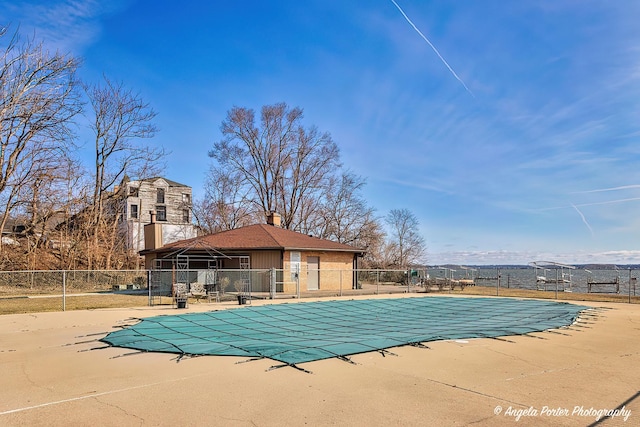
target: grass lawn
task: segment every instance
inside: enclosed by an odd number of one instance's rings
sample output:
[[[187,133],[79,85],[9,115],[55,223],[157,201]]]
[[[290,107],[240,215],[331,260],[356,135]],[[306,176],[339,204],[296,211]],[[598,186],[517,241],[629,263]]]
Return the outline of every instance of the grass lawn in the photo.
[[[546,291],[519,289],[501,288],[496,292],[496,287],[476,286],[471,286],[463,288],[465,290],[443,291],[443,295],[447,293],[465,295],[475,295],[496,296],[547,299],[556,299],[556,295],[555,291]],[[584,293],[565,292],[560,291],[557,294],[557,300],[576,301],[587,301],[610,302],[629,303],[629,296],[625,294]],[[640,296],[631,296],[631,303],[640,304]]]
[[[143,306],[148,305],[148,295],[113,294],[77,295],[67,295],[66,300],[66,310],[80,310],[106,308],[121,308]],[[0,298],[0,314],[34,313],[38,312],[63,311],[63,301],[61,296],[57,295],[44,295],[35,297],[4,297]],[[167,297],[162,303],[171,304],[171,299]]]

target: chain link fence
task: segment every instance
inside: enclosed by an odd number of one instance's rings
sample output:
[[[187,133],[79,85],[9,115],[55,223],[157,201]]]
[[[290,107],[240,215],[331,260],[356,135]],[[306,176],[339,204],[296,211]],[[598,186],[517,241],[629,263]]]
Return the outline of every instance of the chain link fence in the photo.
[[[637,270],[627,269],[573,271],[569,278],[555,276],[552,271],[543,283],[531,268],[437,268],[401,270],[343,270],[309,269],[303,267],[298,269],[192,270],[130,270],[0,271],[0,314],[101,308],[175,304],[178,284],[189,300],[224,302],[237,301],[241,304],[257,299],[325,297],[358,295],[377,295],[399,293],[458,293],[462,294],[524,297],[640,303],[640,296],[636,295]]]
[[[85,309],[138,306],[148,304],[148,272],[144,270],[66,270],[64,271],[0,271],[0,314],[13,313],[23,313],[43,311],[63,311],[69,309]]]

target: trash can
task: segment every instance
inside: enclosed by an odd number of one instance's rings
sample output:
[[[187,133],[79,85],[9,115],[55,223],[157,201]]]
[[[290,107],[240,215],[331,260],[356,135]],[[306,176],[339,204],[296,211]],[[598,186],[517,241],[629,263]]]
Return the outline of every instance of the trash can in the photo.
[[[183,309],[186,308],[187,302],[187,298],[178,298],[176,301],[178,310],[179,309]]]
[[[242,295],[237,295],[237,297],[239,305],[242,305],[246,304],[246,296]]]

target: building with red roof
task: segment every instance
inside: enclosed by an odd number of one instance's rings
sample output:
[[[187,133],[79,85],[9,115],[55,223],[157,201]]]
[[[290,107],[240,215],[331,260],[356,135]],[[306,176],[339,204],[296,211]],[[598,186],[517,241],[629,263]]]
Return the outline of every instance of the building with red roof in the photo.
[[[167,269],[197,271],[215,270],[220,271],[236,270],[265,271],[276,269],[280,278],[278,291],[288,292],[299,285],[300,291],[351,289],[355,282],[353,277],[363,250],[352,246],[281,228],[278,214],[271,214],[266,224],[257,224],[160,245],[161,238],[157,234],[162,232],[153,221],[145,226],[145,249],[140,254],[145,256],[145,264],[148,269]],[[251,283],[253,290],[269,291],[262,284]]]

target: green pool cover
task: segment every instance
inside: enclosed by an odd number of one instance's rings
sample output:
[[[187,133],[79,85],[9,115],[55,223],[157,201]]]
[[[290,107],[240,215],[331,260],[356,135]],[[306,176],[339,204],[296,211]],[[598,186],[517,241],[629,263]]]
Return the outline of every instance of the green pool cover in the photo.
[[[517,335],[571,325],[582,310],[589,307],[549,301],[485,298],[417,297],[413,298],[331,301],[267,305],[209,312],[153,317],[107,335],[102,341],[114,346],[147,351],[176,353],[184,355],[225,355],[269,358],[290,365],[335,357],[345,357],[350,355],[429,341]]]

